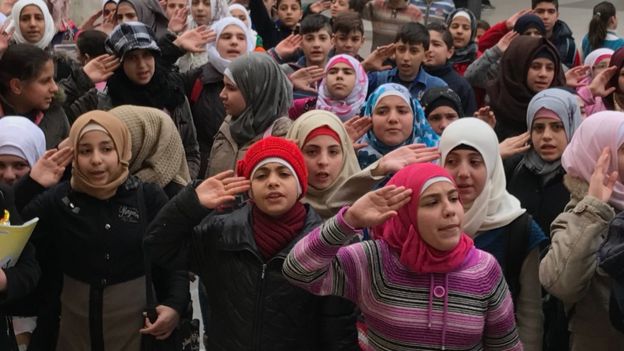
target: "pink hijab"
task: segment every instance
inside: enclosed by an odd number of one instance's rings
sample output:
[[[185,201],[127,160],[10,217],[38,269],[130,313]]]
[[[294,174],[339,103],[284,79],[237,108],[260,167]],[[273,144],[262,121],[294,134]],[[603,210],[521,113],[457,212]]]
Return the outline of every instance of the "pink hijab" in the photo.
[[[580,178],[589,182],[595,167],[597,160],[605,147],[609,147],[611,154],[610,163],[607,172],[618,171],[618,150],[624,143],[624,113],[613,111],[603,111],[594,114],[589,118],[583,121],[573,136],[569,144],[566,148],[562,156],[562,166],[569,175]],[[619,210],[624,210],[624,185],[618,180],[615,185],[611,197],[608,202],[615,208]]]
[[[472,239],[463,232],[456,248],[446,251],[440,251],[432,247],[425,242],[418,231],[417,217],[420,197],[423,191],[432,184],[438,181],[446,181],[455,184],[449,173],[442,167],[429,163],[416,163],[402,169],[391,178],[387,185],[404,186],[413,189],[411,201],[397,211],[398,215],[391,218],[382,224],[374,227],[375,236],[387,242],[390,247],[400,255],[400,262],[414,272],[419,273],[447,273],[455,270],[462,265],[466,257],[474,246]]]
[[[344,63],[350,66],[355,71],[356,77],[354,88],[344,100],[336,100],[330,95],[326,85],[326,78],[323,78],[320,85],[316,107],[318,109],[329,111],[334,113],[344,122],[359,114],[366,101],[368,86],[368,77],[364,69],[358,60],[349,55],[341,54],[332,57],[326,65],[325,70],[327,72],[335,65],[339,63]]]

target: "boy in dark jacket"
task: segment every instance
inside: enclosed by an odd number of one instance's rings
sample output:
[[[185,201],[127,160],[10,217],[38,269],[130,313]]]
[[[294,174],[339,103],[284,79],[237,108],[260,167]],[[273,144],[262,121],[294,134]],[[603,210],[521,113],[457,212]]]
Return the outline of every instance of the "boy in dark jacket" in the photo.
[[[268,137],[251,146],[236,168],[240,177],[233,177],[233,171],[223,172],[200,183],[189,186],[164,207],[150,227],[146,243],[156,264],[167,266],[180,265],[197,273],[206,285],[212,319],[219,322],[209,324],[206,348],[215,351],[230,351],[259,349],[272,350],[357,350],[354,311],[342,300],[330,300],[310,294],[288,283],[281,273],[281,268],[288,253],[297,241],[322,222],[318,215],[308,206],[299,201],[305,194],[307,186],[307,172],[302,154],[295,144],[282,138]],[[242,192],[248,192],[251,200],[228,214],[222,210]],[[190,256],[184,249],[190,248]]]
[[[430,38],[429,49],[426,54],[425,59],[425,68],[428,73],[445,81],[452,90],[460,96],[462,106],[463,116],[469,116],[473,115],[477,108],[477,104],[474,91],[466,79],[458,73],[448,61],[454,52],[453,39],[451,34],[443,23],[433,22],[427,26]]]
[[[558,50],[562,63],[571,68],[580,64],[580,55],[576,47],[572,32],[566,23],[559,19],[558,5],[558,0],[532,0],[532,9],[534,13],[542,19],[546,30],[546,38],[552,42]]]

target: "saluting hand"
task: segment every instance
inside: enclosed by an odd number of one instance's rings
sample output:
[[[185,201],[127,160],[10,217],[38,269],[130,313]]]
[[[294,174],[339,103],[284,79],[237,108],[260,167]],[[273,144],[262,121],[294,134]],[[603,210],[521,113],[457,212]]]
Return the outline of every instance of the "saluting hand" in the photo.
[[[203,181],[195,190],[201,205],[209,209],[215,209],[228,203],[235,200],[235,195],[248,191],[250,187],[250,181],[243,177],[233,177],[234,173],[231,169],[220,173]]]
[[[344,219],[346,223],[355,228],[365,228],[374,226],[382,223],[393,216],[397,215],[397,210],[409,202],[411,198],[412,189],[401,186],[390,185],[368,193],[357,200],[344,214]]]

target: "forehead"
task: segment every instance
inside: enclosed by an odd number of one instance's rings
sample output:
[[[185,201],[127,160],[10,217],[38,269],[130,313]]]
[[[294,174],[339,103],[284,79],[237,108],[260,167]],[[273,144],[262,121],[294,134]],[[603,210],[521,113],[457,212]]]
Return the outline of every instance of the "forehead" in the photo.
[[[385,96],[378,101],[377,106],[383,105],[386,106],[404,106],[409,107],[409,106],[405,101],[404,99],[398,96],[394,95],[388,95],[390,96]]]
[[[443,114],[441,113],[447,114],[452,113],[457,114],[457,112],[452,107],[444,105],[445,106],[440,106],[436,107],[433,111],[431,111],[430,115],[435,114]]]
[[[454,184],[448,181],[443,180],[439,180],[429,185],[423,192],[420,197],[424,197],[432,195],[442,194],[447,193],[451,191],[456,190],[456,188]]]
[[[170,4],[181,5],[186,6],[187,4],[187,0],[167,0],[167,4],[170,5]]]
[[[544,117],[536,116],[533,122],[534,126],[536,124],[551,124],[555,123],[558,124],[562,124],[561,120],[548,117]]]
[[[422,43],[414,44],[412,44],[406,43],[401,40],[400,40],[396,42],[397,47],[398,46],[405,46],[411,49],[419,49],[424,50],[424,47]]]
[[[134,6],[130,3],[126,1],[127,2],[120,2],[117,7],[117,12],[135,12]]]
[[[457,16],[452,20],[452,24],[463,24],[470,25],[470,20],[462,16]]]
[[[545,65],[549,65],[547,64],[553,65],[554,63],[553,61],[547,58],[543,58],[543,57],[541,58],[536,58],[531,61],[531,64],[536,64]]]
[[[362,34],[360,31],[356,30],[351,30],[353,31],[347,32],[349,33],[340,31],[336,32],[337,37],[338,36],[344,36],[342,37],[351,36],[362,36]]]
[[[455,149],[450,152],[449,151],[449,156],[453,156],[462,158],[475,157],[482,157],[482,156],[477,150],[469,149]]]
[[[295,6],[293,5],[299,6],[299,2],[296,0],[283,0],[279,1],[279,7],[286,6]]]
[[[228,25],[222,30],[221,35],[226,34],[224,33],[233,34],[245,34],[245,31],[237,25],[235,24],[231,24],[229,25]]]
[[[537,9],[546,10],[552,10],[556,11],[556,5],[555,7],[554,3],[546,2],[540,2],[535,6],[534,10],[539,10]]]
[[[112,140],[108,134],[102,131],[98,130],[92,130],[94,131],[89,131],[85,133],[81,137],[79,141],[79,145],[89,145],[112,142]]]
[[[28,5],[23,8],[20,14],[21,15],[34,14],[38,14],[42,15],[43,13],[41,9],[36,5]]]
[[[141,57],[149,55],[149,56],[153,56],[152,52],[150,50],[144,49],[134,49],[136,50],[129,51],[129,52],[125,54],[125,58],[132,57]]]

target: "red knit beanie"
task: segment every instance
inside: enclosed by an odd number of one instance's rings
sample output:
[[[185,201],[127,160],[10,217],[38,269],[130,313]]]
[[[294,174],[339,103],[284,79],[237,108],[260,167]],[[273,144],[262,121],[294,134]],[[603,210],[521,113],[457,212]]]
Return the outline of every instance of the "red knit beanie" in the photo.
[[[340,138],[337,132],[336,132],[328,126],[326,124],[315,129],[308,134],[304,141],[303,145],[307,144],[308,142],[318,136],[325,135],[332,137],[336,142],[340,144],[341,142]]]
[[[237,174],[249,179],[257,164],[268,158],[275,158],[283,160],[291,166],[294,171],[299,183],[301,190],[300,198],[305,195],[307,190],[308,174],[305,162],[302,153],[295,143],[286,139],[277,137],[269,136],[258,141],[249,148],[242,159],[237,162]]]

